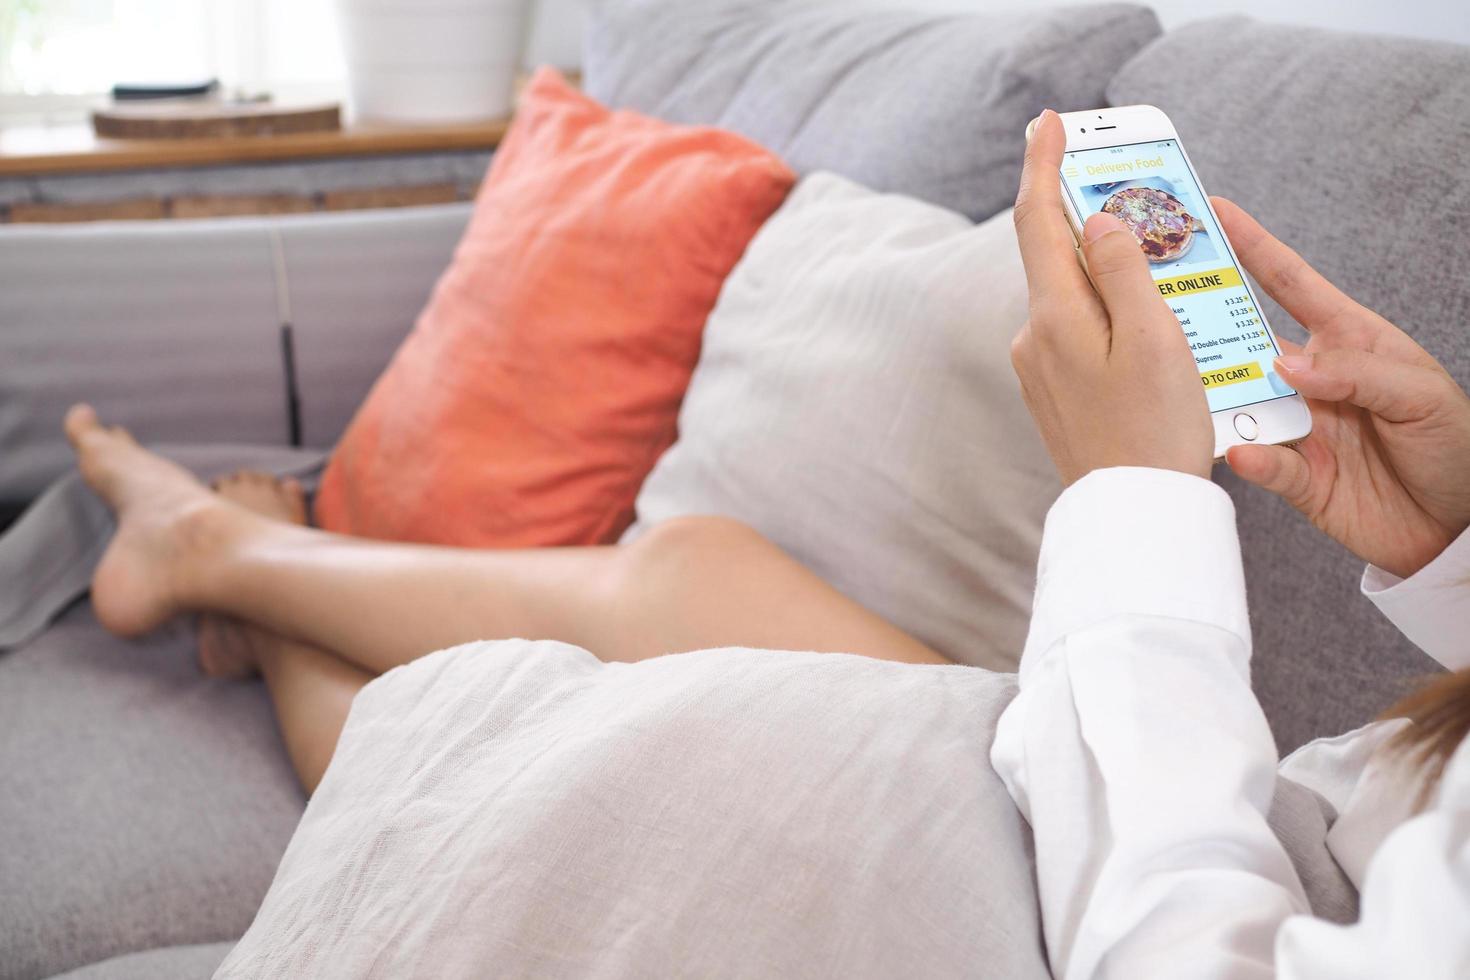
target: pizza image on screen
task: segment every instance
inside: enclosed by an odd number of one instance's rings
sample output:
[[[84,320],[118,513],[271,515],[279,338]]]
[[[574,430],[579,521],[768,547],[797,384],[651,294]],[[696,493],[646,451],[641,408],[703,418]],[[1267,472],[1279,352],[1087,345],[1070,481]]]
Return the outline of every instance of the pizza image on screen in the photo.
[[[1205,230],[1203,223],[1193,216],[1174,195],[1158,188],[1142,186],[1126,188],[1116,192],[1107,199],[1101,210],[1116,217],[1132,231],[1149,261],[1158,264],[1175,260],[1189,252],[1196,232]]]

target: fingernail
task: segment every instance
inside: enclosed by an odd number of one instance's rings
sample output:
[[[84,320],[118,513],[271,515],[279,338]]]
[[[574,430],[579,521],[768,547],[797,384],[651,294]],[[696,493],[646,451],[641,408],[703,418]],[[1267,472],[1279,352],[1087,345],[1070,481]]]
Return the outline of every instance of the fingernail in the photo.
[[[1091,243],[1110,233],[1118,231],[1126,231],[1125,226],[1115,217],[1107,213],[1099,212],[1090,216],[1084,224],[1083,233],[1085,241]]]
[[[1279,355],[1274,361],[1278,370],[1287,373],[1299,372],[1307,370],[1312,366],[1312,356],[1305,354]]]
[[[1048,108],[1042,110],[1041,114],[1038,117],[1038,122],[1045,121],[1048,117],[1057,114],[1052,110]]]

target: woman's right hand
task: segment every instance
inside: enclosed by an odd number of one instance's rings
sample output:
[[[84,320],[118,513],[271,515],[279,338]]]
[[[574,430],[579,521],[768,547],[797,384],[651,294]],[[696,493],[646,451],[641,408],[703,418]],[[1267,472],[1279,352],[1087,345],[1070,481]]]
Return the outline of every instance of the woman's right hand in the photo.
[[[1242,262],[1264,289],[1311,333],[1309,341],[1301,350],[1282,342],[1283,354],[1276,362],[1278,373],[1308,400],[1313,419],[1313,433],[1294,450],[1279,446],[1235,446],[1226,455],[1231,468],[1244,479],[1280,494],[1318,527],[1369,563],[1406,578],[1433,559],[1470,524],[1470,398],[1438,362],[1396,326],[1346,296],[1235,204],[1215,197],[1215,209]]]

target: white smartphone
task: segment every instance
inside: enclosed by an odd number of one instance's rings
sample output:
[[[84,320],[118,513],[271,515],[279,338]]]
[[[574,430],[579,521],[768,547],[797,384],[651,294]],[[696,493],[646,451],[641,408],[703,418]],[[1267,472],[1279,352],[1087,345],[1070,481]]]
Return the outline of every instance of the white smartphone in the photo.
[[[1155,106],[1137,105],[1060,114],[1067,140],[1061,171],[1062,196],[1072,232],[1080,244],[1082,223],[1092,214],[1104,210],[1118,217],[1137,237],[1162,296],[1169,302],[1191,345],[1212,416],[1217,460],[1232,444],[1293,444],[1310,434],[1312,422],[1306,403],[1274,370],[1273,360],[1281,351],[1168,116]]]

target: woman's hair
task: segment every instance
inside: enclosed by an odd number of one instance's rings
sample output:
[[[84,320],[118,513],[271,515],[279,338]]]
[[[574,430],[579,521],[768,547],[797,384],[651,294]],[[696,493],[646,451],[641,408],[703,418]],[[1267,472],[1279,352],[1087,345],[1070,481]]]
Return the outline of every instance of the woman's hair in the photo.
[[[1391,744],[1410,766],[1420,771],[1424,778],[1419,804],[1423,805],[1438,784],[1451,757],[1470,733],[1470,668],[1436,678],[1401,700],[1383,715],[1383,719],[1406,718],[1413,722],[1392,738]]]

